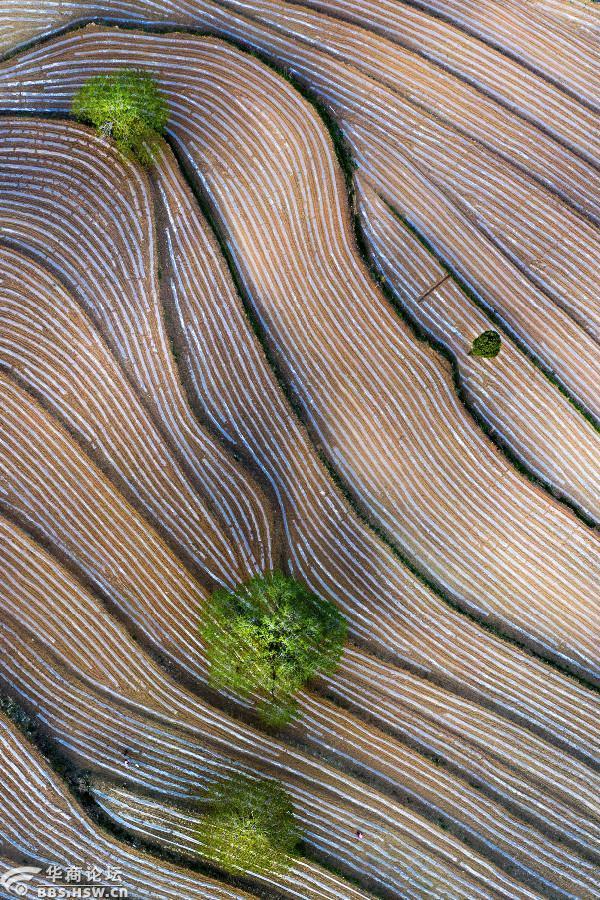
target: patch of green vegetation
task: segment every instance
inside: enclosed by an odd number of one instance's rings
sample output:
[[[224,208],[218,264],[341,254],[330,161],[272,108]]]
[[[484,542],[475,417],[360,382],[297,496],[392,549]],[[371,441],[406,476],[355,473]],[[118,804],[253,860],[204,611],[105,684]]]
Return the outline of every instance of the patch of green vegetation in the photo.
[[[501,338],[499,333],[494,330],[486,330],[473,341],[469,355],[485,358],[494,358],[499,354],[501,347]]]
[[[345,620],[335,605],[311,592],[305,585],[277,571],[261,576],[257,576],[232,591],[222,589],[215,592],[207,605],[200,628],[210,666],[210,677],[214,687],[230,689],[242,697],[258,697],[258,712],[263,722],[272,727],[280,727],[292,720],[298,709],[293,695],[317,673],[330,673],[336,668],[342,653],[347,631]]]
[[[80,121],[94,125],[101,134],[112,137],[120,151],[128,158],[137,160],[143,165],[149,165],[154,157],[153,149],[160,134],[164,133],[169,116],[168,106],[154,78],[148,72],[124,69],[112,74],[101,75],[90,78],[75,95],[72,105],[72,114]]]
[[[265,779],[257,780],[245,775],[240,774],[211,787],[208,797],[209,810],[202,820],[197,832],[200,853],[226,872],[236,875],[247,873],[283,873],[291,867],[300,835],[294,816],[293,804],[283,787],[274,781]]]

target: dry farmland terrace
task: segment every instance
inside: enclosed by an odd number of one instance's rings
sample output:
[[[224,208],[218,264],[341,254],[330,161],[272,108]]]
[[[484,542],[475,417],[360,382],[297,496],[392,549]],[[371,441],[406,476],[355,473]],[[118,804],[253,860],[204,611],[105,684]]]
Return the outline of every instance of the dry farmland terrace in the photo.
[[[5,871],[30,865],[29,896],[48,888],[48,868],[112,863],[128,897],[176,900],[259,897],[322,899],[600,898],[600,246],[599,9],[585,0],[142,0],[0,0],[0,898],[15,896]],[[337,668],[309,679],[296,693],[297,717],[275,729],[259,718],[260,690],[242,696],[213,677],[213,647],[199,621],[221,627],[212,596],[278,569],[337,607],[347,622],[347,639]],[[226,867],[205,839],[212,790],[235,779],[276,783],[286,791],[301,839],[286,867]],[[168,106],[169,120],[146,165],[72,114],[72,102],[89,79],[125,70],[149,73]],[[500,344],[497,356],[478,356],[473,341],[491,331]],[[239,671],[245,653],[238,644],[231,653]]]

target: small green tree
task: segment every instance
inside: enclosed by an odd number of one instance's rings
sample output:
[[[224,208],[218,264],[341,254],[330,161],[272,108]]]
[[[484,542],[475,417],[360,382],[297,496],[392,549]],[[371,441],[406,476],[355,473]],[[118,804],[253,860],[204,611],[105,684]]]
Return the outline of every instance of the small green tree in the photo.
[[[200,853],[225,871],[235,875],[246,872],[265,873],[282,873],[288,870],[292,863],[292,856],[300,837],[294,816],[293,805],[285,790],[273,780],[257,780],[245,775],[239,774],[222,783],[216,784],[210,789],[208,797],[208,811],[201,821],[197,834]]]
[[[123,69],[113,74],[101,75],[90,78],[75,95],[72,105],[72,113],[80,121],[93,124],[100,133],[112,137],[120,151],[129,158],[134,158],[144,165],[149,165],[153,158],[153,149],[158,135],[164,132],[169,116],[168,106],[152,76],[148,72]]]
[[[474,339],[469,355],[486,358],[493,358],[497,356],[501,348],[501,338],[498,332],[491,330],[487,330]]]
[[[296,713],[297,705],[292,695],[318,672],[329,673],[335,669],[341,656],[347,632],[345,620],[335,605],[311,592],[305,585],[278,572],[253,578],[233,591],[216,590],[207,606],[200,628],[206,647],[211,680],[215,686],[227,688],[244,697],[257,696],[259,714],[265,723],[276,727],[289,722]]]

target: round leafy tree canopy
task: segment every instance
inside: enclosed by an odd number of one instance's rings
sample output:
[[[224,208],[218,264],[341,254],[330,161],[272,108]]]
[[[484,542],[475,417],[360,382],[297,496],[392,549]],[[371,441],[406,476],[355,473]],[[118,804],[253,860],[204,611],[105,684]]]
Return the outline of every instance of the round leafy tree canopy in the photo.
[[[273,780],[256,780],[248,776],[239,774],[222,783],[214,785],[209,792],[207,814],[203,817],[197,832],[200,853],[227,872],[237,874],[246,872],[267,873],[285,872],[292,864],[292,855],[300,837],[294,816],[292,803],[285,790]]]
[[[305,585],[277,571],[250,580],[233,591],[219,590],[212,595],[201,624],[201,634],[205,642],[212,683],[218,687],[225,687],[244,697],[257,696],[259,714],[265,723],[276,726],[285,724],[293,718],[297,707],[292,695],[318,672],[329,673],[335,669],[341,656],[347,632],[345,620],[335,605],[311,592]]]
[[[497,356],[501,348],[501,338],[498,332],[491,330],[487,330],[474,339],[470,353],[470,355],[486,358],[493,358]]]
[[[111,74],[101,75],[90,78],[75,95],[72,105],[72,113],[78,120],[93,124],[101,133],[112,137],[120,151],[125,155],[147,165],[152,161],[152,149],[157,135],[164,132],[169,116],[168,107],[153,77],[147,72],[123,69]]]

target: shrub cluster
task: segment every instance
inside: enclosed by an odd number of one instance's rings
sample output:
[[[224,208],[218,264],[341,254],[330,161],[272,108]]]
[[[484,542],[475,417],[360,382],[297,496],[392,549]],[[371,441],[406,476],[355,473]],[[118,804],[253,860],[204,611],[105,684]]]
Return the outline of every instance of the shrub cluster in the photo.
[[[501,348],[501,338],[498,332],[494,330],[487,330],[474,339],[469,355],[486,358],[493,358],[497,356]]]
[[[144,165],[149,165],[153,158],[153,151],[158,135],[164,132],[169,116],[168,107],[153,77],[147,72],[124,69],[112,74],[101,75],[90,78],[75,95],[72,105],[72,113],[80,121],[93,124],[100,133],[113,138],[120,151],[129,158],[135,159]]]
[[[216,687],[229,689],[241,696],[257,698],[259,714],[264,723],[276,727],[289,722],[296,713],[297,706],[293,695],[318,672],[328,673],[334,670],[341,656],[346,636],[346,624],[336,605],[312,593],[306,586],[278,572],[273,572],[250,580],[233,591],[221,590],[215,592],[207,606],[200,628],[210,666],[211,681]]]
[[[209,859],[222,869],[232,874],[255,873],[281,873],[289,869],[300,836],[294,817],[293,805],[285,790],[275,781],[268,779],[257,780],[239,773],[226,781],[215,785],[210,789],[208,797],[208,812],[202,819],[197,832],[200,854]]]

